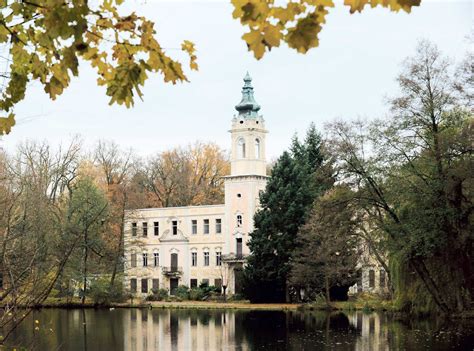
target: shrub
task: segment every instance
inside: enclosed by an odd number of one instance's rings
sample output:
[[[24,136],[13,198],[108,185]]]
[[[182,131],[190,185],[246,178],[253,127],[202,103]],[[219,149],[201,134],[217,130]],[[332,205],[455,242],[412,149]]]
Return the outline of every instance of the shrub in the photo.
[[[89,295],[95,304],[103,305],[108,304],[112,302],[120,302],[124,300],[125,296],[123,290],[122,284],[120,282],[116,282],[111,288],[109,279],[102,278],[93,281],[90,286]]]
[[[189,299],[191,300],[198,301],[203,299],[204,295],[204,291],[200,288],[194,288],[189,291]]]
[[[147,301],[162,301],[168,298],[168,291],[165,289],[153,289],[151,290],[152,294],[148,295],[146,298]]]
[[[184,300],[188,300],[189,298],[189,289],[188,287],[184,285],[181,285],[176,288],[175,293],[174,295],[179,299]]]

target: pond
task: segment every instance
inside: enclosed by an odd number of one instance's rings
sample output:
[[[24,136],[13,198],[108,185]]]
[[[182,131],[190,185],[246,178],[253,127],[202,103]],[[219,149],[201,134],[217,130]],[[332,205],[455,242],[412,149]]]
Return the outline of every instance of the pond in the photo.
[[[35,350],[69,350],[106,351],[177,350],[320,350],[324,349],[337,350],[472,350],[474,343],[474,330],[473,321],[455,322],[443,322],[432,319],[412,320],[400,320],[389,314],[355,312],[345,313],[264,311],[167,309],[84,309],[43,309],[32,313],[9,338],[7,345]]]

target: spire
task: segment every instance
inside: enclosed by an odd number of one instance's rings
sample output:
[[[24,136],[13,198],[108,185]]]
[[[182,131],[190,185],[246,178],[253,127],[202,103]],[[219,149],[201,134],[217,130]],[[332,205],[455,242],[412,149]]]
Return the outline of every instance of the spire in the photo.
[[[259,115],[257,113],[260,109],[260,105],[255,101],[253,93],[253,88],[251,84],[252,79],[247,71],[245,78],[244,79],[244,85],[242,89],[242,98],[239,104],[235,106],[236,110],[239,112],[239,116],[243,116],[245,118],[255,118]]]

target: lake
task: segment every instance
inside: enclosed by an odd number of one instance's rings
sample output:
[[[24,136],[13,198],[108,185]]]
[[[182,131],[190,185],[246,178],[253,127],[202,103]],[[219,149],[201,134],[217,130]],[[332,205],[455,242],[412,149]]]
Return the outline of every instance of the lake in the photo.
[[[326,349],[339,350],[472,350],[474,343],[474,330],[473,321],[457,322],[444,322],[433,319],[401,320],[388,313],[369,313],[357,312],[345,313],[262,311],[169,309],[84,309],[43,309],[32,313],[8,339],[7,345],[35,350],[137,351],[156,350],[318,350]]]

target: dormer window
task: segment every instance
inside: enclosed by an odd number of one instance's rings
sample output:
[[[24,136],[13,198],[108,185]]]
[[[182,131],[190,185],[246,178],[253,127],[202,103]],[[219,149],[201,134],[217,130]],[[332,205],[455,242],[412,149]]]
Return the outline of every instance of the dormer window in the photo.
[[[246,157],[246,150],[245,140],[242,138],[241,137],[238,141],[237,148],[238,148],[237,152],[238,154],[238,158],[242,158],[241,159]]]
[[[172,220],[172,233],[173,235],[177,235],[178,233],[178,221],[174,220],[173,222]]]

